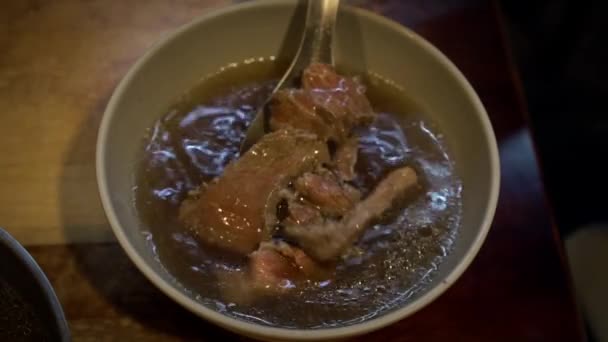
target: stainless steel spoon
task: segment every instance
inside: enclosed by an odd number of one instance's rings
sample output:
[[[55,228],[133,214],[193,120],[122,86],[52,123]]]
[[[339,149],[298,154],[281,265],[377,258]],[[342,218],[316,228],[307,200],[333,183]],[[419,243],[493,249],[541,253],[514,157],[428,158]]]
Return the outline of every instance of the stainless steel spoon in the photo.
[[[258,111],[247,131],[245,138],[240,149],[241,156],[266,133],[267,125],[268,104],[274,93],[280,89],[294,87],[295,80],[299,78],[303,70],[310,64],[316,62],[334,65],[332,49],[332,40],[334,32],[336,17],[339,4],[339,0],[308,0],[306,21],[304,30],[300,45],[296,54],[290,66],[273,91],[266,102]]]

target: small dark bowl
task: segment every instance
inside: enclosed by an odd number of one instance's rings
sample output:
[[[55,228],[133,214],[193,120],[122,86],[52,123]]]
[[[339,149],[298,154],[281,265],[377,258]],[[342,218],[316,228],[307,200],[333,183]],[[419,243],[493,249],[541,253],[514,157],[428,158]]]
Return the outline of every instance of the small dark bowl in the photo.
[[[4,230],[0,228],[0,341],[70,341],[70,332],[62,308],[50,283],[38,265],[28,252],[12,237]]]

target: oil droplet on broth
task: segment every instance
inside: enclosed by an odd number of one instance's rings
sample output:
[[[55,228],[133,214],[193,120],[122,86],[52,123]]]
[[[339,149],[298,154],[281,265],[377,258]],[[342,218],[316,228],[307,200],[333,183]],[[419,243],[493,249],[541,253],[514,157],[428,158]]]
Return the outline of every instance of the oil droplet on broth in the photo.
[[[283,297],[265,298],[248,307],[225,302],[219,293],[223,284],[216,278],[215,271],[237,272],[244,267],[243,260],[230,258],[199,244],[195,236],[177,222],[178,207],[186,195],[200,184],[219,176],[226,165],[237,157],[240,143],[255,111],[267,98],[284,68],[284,63],[276,63],[271,59],[253,59],[206,78],[169,108],[166,115],[159,119],[144,138],[134,189],[136,209],[145,225],[144,236],[149,247],[163,267],[198,301],[213,309],[236,318],[265,325],[293,328],[321,328],[353,324],[376,317],[405,302],[432,280],[434,272],[448,253],[460,225],[461,207],[461,183],[454,171],[454,165],[441,134],[426,113],[393,84],[372,75],[366,76],[367,94],[379,115],[374,123],[360,131],[359,158],[356,168],[358,175],[354,182],[366,194],[390,169],[410,164],[420,172],[426,185],[425,194],[396,210],[388,219],[368,229],[361,240],[337,267],[335,282],[312,282],[304,288],[294,289]],[[284,286],[295,286],[287,281]]]

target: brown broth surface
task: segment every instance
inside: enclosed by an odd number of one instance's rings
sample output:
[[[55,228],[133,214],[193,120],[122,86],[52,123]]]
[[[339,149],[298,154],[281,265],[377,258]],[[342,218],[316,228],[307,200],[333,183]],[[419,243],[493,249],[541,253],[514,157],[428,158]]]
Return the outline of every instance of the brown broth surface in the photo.
[[[423,178],[424,194],[394,209],[390,219],[369,228],[354,250],[338,266],[335,282],[309,284],[281,297],[264,298],[249,307],[223,301],[220,291],[223,284],[216,279],[215,271],[219,269],[240,269],[245,265],[224,258],[198,242],[177,220],[178,207],[189,191],[221,174],[226,164],[237,158],[240,142],[256,108],[266,99],[280,75],[281,68],[271,60],[261,59],[230,66],[204,79],[180,99],[158,120],[145,136],[134,189],[136,207],[145,227],[143,233],[158,260],[183,288],[204,305],[230,316],[271,326],[293,328],[321,328],[358,323],[385,313],[404,303],[429,282],[442,259],[448,254],[460,224],[462,187],[442,135],[427,113],[404,94],[403,90],[377,76],[369,75],[364,76],[368,97],[379,115],[374,123],[360,131],[360,146],[356,183],[366,194],[389,170],[406,165],[413,166]]]

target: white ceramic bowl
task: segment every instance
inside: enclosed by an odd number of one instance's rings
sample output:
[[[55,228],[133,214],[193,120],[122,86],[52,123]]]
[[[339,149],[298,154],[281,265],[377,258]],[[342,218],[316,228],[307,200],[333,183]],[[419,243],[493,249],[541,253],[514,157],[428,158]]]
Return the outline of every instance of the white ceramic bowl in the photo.
[[[462,225],[452,252],[441,265],[432,283],[404,305],[379,317],[356,325],[327,329],[285,329],[268,327],[232,318],[204,306],[178,287],[154,258],[141,233],[141,224],[134,209],[132,192],[134,168],[144,133],[180,94],[194,86],[201,76],[212,73],[232,62],[240,62],[253,57],[291,54],[298,41],[297,30],[301,10],[294,1],[271,0],[245,3],[212,12],[184,26],[155,46],[135,64],[116,89],[108,105],[101,124],[97,146],[97,176],[103,206],[116,236],[128,255],[145,276],[171,298],[199,316],[227,329],[256,338],[276,340],[307,340],[340,338],[370,332],[407,317],[431,302],[453,284],[469,265],[479,250],[492,222],[499,191],[499,163],[495,137],[483,106],[471,86],[454,65],[438,50],[418,35],[394,22],[367,11],[345,7],[339,11],[335,47],[337,62],[354,70],[369,70],[392,80],[401,86],[429,113],[442,129],[455,158],[463,183],[463,210]]]

